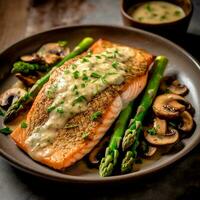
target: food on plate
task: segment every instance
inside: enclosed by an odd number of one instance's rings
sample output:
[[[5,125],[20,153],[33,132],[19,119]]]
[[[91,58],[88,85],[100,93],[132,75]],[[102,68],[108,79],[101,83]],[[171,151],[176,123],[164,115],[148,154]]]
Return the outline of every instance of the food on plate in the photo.
[[[153,24],[159,24],[173,22],[179,20],[184,17],[185,17],[185,13],[183,9],[179,6],[175,4],[169,2],[161,1],[146,1],[148,2],[139,3],[130,8],[128,12],[133,19],[140,22],[144,23]]]
[[[90,152],[105,134],[119,114],[122,108],[135,98],[136,98],[146,85],[148,70],[153,60],[153,56],[145,51],[129,47],[116,44],[100,39],[85,53],[66,63],[59,68],[53,71],[49,80],[42,88],[35,100],[27,116],[26,120],[27,128],[21,128],[21,126],[15,129],[11,135],[15,142],[34,159],[40,162],[56,169],[61,169],[70,166]]]
[[[99,173],[102,177],[126,173],[139,170],[142,166],[142,162],[158,159],[164,154],[171,153],[174,149],[179,150],[184,147],[182,139],[190,136],[195,129],[194,114],[194,109],[186,96],[189,92],[187,86],[182,84],[176,75],[162,76],[169,60],[164,56],[154,56],[143,50],[100,39],[93,44],[93,39],[88,37],[82,40],[70,53],[65,42],[45,44],[35,53],[21,57],[21,61],[15,62],[12,71],[21,81],[0,95],[0,115],[4,120],[5,124],[0,130],[5,135],[10,135],[17,145],[27,153],[30,157],[39,162],[55,169],[61,170],[70,166],[85,157],[89,168],[99,168]],[[14,123],[18,123],[17,127],[12,131]],[[60,56],[56,61],[55,55]]]
[[[84,38],[74,49],[73,51],[66,56],[58,63],[53,67],[51,71],[50,71],[35,83],[29,91],[12,105],[8,110],[6,113],[4,120],[5,122],[9,122],[10,121],[17,116],[18,112],[23,109],[26,105],[32,103],[35,98],[42,87],[49,79],[50,76],[52,72],[55,68],[59,68],[61,66],[67,61],[82,53],[83,52],[92,44],[93,40],[94,39],[87,37],[89,38]]]

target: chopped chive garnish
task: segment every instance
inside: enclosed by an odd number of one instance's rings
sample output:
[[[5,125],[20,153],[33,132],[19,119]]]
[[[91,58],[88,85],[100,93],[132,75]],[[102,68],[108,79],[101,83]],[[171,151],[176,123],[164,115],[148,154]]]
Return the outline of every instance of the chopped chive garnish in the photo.
[[[73,64],[71,65],[73,70],[75,70],[77,67],[77,65],[75,64]]]
[[[7,135],[11,133],[12,131],[9,127],[5,127],[0,129],[0,133],[1,133],[5,135]]]
[[[101,75],[95,72],[93,72],[92,74],[91,72],[91,77],[96,78],[100,78],[101,76]]]
[[[89,62],[89,60],[85,57],[83,57],[82,60],[83,64],[85,62]]]
[[[150,11],[154,11],[153,10],[151,6],[150,3],[147,3],[145,7],[147,11],[152,12]]]
[[[89,135],[89,133],[87,132],[83,132],[82,134],[82,138],[85,140],[86,139],[88,139]]]
[[[152,135],[156,135],[156,130],[153,126],[153,128],[151,128],[147,130],[148,134]]]
[[[140,21],[143,21],[144,17],[138,17],[139,22]]]
[[[81,95],[83,96],[80,96],[74,100],[73,105],[75,105],[75,104],[83,102],[87,100],[85,97],[86,96]]]
[[[80,75],[79,71],[75,71],[74,73],[73,71],[73,77],[76,79],[78,79]]]
[[[64,47],[67,46],[68,42],[63,40],[62,41],[58,41],[58,43],[60,47]]]
[[[47,97],[49,98],[53,98],[54,95],[57,89],[57,85],[53,85],[49,87],[46,93]]]
[[[25,121],[22,121],[21,124],[21,128],[27,128],[28,125],[27,124]]]
[[[81,86],[81,88],[85,88],[86,87],[85,83],[82,83]]]
[[[47,109],[47,111],[48,113],[52,111],[57,107],[55,106],[49,106]]]
[[[98,111],[94,113],[91,115],[91,120],[93,121],[97,120],[101,115],[102,117],[102,112]]]
[[[119,64],[117,61],[115,61],[112,63],[112,67],[116,69]]]
[[[65,113],[64,112],[63,108],[59,107],[56,109],[56,113],[57,112],[61,114]]]
[[[166,15],[162,15],[160,18],[160,20],[163,20],[167,18]]]
[[[98,55],[94,56],[98,59],[101,59],[101,56]]]
[[[82,80],[87,81],[90,79],[88,77],[84,72]]]
[[[105,84],[107,84],[108,83],[106,79],[106,75],[105,74],[102,78],[101,76],[101,81]]]
[[[72,91],[78,90],[76,89],[78,88],[77,85],[74,85],[73,89],[72,87]]]
[[[180,16],[181,12],[178,10],[177,9],[174,13],[175,16]]]
[[[65,75],[69,74],[71,72],[67,69],[65,69],[64,72]]]

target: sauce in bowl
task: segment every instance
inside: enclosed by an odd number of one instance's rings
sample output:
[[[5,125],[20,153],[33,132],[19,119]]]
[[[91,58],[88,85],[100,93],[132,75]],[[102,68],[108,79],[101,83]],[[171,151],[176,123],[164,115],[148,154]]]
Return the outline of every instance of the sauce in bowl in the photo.
[[[171,22],[176,21],[184,17],[185,17],[185,13],[182,8],[174,4],[168,2],[162,1],[151,1],[147,2],[141,3],[135,5],[128,10],[129,15],[135,20],[143,23],[154,24],[158,24]]]

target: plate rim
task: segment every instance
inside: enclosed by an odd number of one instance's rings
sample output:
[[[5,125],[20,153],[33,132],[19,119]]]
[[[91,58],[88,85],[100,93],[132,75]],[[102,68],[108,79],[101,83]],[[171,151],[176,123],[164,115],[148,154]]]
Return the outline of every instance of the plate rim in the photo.
[[[22,164],[3,150],[0,145],[0,155],[6,160],[13,166],[21,170],[33,175],[47,179],[61,182],[82,183],[98,183],[98,184],[114,182],[125,181],[136,179],[149,175],[164,169],[182,158],[199,144],[200,138],[197,140],[190,146],[182,152],[183,151],[176,153],[176,156],[169,160],[167,162],[153,168],[139,171],[127,174],[107,177],[102,178],[102,177],[95,178],[87,177],[76,176],[65,174],[60,173],[59,175],[48,175],[32,168]],[[8,51],[16,45],[25,41],[46,33],[53,31],[62,29],[83,28],[110,28],[121,29],[134,32],[140,33],[143,35],[148,35],[154,38],[169,44],[176,48],[193,62],[200,72],[200,63],[189,53],[184,49],[178,45],[171,41],[163,37],[153,33],[136,28],[117,25],[101,24],[81,24],[83,25],[60,26],[48,29],[18,40],[14,43],[5,48],[0,52],[0,57]]]

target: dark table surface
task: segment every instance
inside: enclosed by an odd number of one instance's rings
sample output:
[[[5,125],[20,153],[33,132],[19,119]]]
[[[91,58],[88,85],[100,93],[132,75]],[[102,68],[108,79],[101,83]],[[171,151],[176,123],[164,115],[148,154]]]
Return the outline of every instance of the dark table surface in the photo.
[[[41,179],[22,172],[10,166],[4,159],[0,158],[0,200],[19,200],[74,199],[115,199],[119,200],[124,199],[154,200],[177,199],[181,200],[200,199],[200,144],[193,151],[170,167],[161,172],[144,179],[113,186],[109,185],[105,186],[93,186],[62,184]],[[34,33],[53,27],[61,25],[83,24],[94,23],[96,24],[101,23],[122,25],[119,7],[120,3],[118,0],[72,0],[74,1],[66,0],[59,1],[53,0],[37,0],[33,1],[27,0],[20,0],[16,1],[10,0],[0,0],[0,46],[1,50],[5,48],[17,40]],[[188,31],[187,35],[181,35],[174,41],[186,49],[195,57],[200,60],[199,50],[197,48],[200,43],[200,0],[193,0],[194,6],[194,13]]]

